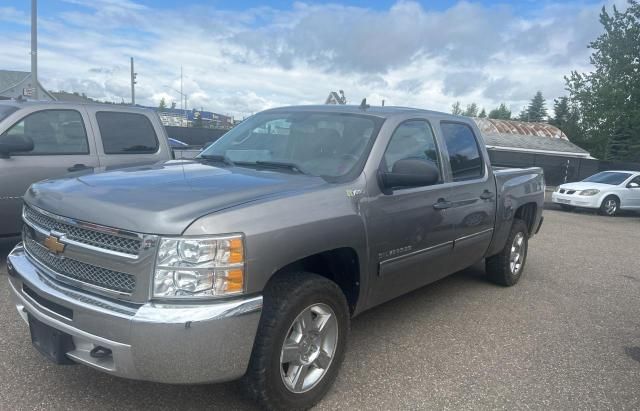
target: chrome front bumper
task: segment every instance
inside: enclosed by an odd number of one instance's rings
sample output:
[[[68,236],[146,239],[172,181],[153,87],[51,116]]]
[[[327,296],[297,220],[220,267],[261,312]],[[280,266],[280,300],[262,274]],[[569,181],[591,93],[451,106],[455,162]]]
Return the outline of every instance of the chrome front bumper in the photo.
[[[21,243],[12,250],[7,259],[10,286],[19,314],[27,321],[27,313],[41,322],[72,336],[75,348],[66,355],[72,360],[121,377],[167,383],[202,383],[227,381],[241,377],[246,371],[261,314],[262,296],[207,304],[167,304],[149,303],[142,305],[118,302],[74,289],[54,281],[29,259]],[[98,346],[110,349],[112,354],[103,358],[93,358],[89,352]]]

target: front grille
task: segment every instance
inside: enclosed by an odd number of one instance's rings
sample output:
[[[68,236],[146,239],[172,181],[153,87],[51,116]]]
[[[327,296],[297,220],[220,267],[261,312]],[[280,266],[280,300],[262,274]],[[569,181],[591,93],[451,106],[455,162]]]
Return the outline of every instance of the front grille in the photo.
[[[567,190],[566,193],[570,195],[575,193],[577,191],[573,190]]]
[[[565,189],[560,189],[559,192],[563,194],[565,193]]]
[[[65,234],[67,239],[112,251],[120,252],[131,255],[138,255],[142,241],[139,239],[126,238],[79,227],[59,221],[53,218],[39,212],[30,207],[25,207],[25,216],[28,221],[48,231],[56,231]]]
[[[42,264],[60,275],[82,282],[106,289],[131,294],[135,288],[136,280],[134,276],[126,273],[122,273],[88,264],[68,258],[62,258],[54,256],[43,246],[25,234],[24,243],[27,251]]]

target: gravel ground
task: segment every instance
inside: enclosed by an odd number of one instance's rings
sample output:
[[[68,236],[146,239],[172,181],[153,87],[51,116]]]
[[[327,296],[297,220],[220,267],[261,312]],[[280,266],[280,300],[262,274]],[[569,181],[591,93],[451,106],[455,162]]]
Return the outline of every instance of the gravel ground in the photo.
[[[524,279],[512,289],[493,286],[484,279],[482,266],[473,267],[365,313],[353,321],[349,348],[341,373],[333,389],[317,408],[322,410],[349,409],[640,409],[640,266],[639,262],[640,222],[638,216],[607,218],[587,213],[567,213],[548,210],[542,232],[532,240]],[[172,386],[123,380],[105,375],[83,366],[52,366],[31,347],[27,328],[18,317],[9,299],[4,268],[0,269],[0,409],[252,409],[237,383],[194,386]],[[6,254],[8,247],[0,245],[0,255]]]

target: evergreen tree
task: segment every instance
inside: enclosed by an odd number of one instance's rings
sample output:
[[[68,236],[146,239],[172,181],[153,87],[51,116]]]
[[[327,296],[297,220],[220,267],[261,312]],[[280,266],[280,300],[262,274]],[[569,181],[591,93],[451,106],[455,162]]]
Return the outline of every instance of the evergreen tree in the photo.
[[[468,105],[463,113],[464,116],[473,117],[477,117],[478,113],[478,107],[476,103],[472,103]]]
[[[483,107],[478,116],[480,118],[486,118],[487,116],[487,114],[484,108]]]
[[[494,109],[489,112],[488,117],[494,119],[502,119],[507,120],[511,119],[511,112],[504,103],[501,103],[498,108]]]
[[[462,115],[463,111],[461,107],[461,105],[459,101],[456,101],[453,105],[452,103],[451,112],[452,114],[457,115]]]
[[[158,109],[163,110],[167,108],[166,101],[164,97],[162,97],[160,101]]]
[[[511,119],[511,112],[504,103],[501,103],[498,108],[494,109],[489,112],[488,117],[494,119],[502,119],[507,120]]]
[[[592,155],[610,160],[640,161],[640,4],[635,0],[630,0],[625,11],[621,12],[614,6],[610,14],[604,6],[600,14],[600,20],[605,32],[588,45],[593,51],[590,60],[594,67],[592,71],[585,73],[572,72],[570,76],[565,78],[572,102],[580,108],[585,147]]]
[[[562,97],[554,100],[554,118],[550,119],[549,123],[563,130],[567,123],[568,123],[570,114],[569,101],[568,97]]]
[[[542,94],[539,90],[535,95],[526,109],[526,119],[521,118],[522,121],[539,122],[545,121],[547,118],[547,112],[545,99],[543,98]]]

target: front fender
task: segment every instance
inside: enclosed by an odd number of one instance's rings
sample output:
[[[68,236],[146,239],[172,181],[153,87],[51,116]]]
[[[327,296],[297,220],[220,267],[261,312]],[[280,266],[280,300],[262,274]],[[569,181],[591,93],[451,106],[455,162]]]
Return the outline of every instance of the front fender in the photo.
[[[271,277],[282,268],[308,256],[339,248],[352,248],[358,256],[361,282],[360,287],[361,293],[366,289],[367,245],[365,223],[359,211],[357,198],[347,195],[347,189],[343,184],[312,191],[247,204],[208,215],[198,219],[187,228],[183,235],[207,235],[240,232],[245,234],[246,258],[246,293],[261,293]]]

